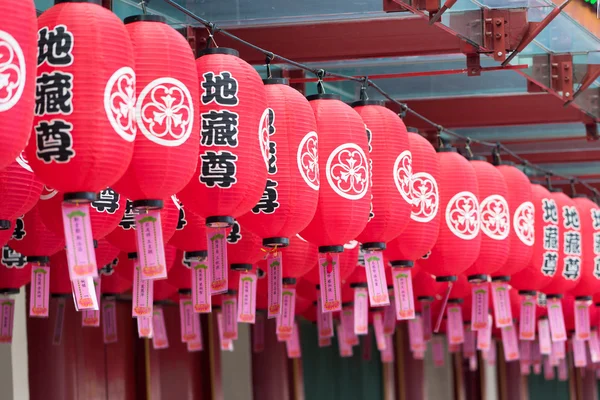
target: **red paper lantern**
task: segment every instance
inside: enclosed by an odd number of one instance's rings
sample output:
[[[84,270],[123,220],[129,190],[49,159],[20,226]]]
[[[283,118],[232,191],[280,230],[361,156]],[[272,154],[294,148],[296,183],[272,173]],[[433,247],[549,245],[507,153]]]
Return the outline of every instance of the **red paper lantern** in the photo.
[[[316,284],[314,284],[303,278],[299,278],[297,282],[296,287],[296,292],[297,296],[300,296],[306,299],[313,301],[317,301],[318,292],[316,288]]]
[[[441,174],[439,179],[440,209],[444,211],[445,218],[441,224],[438,239],[428,258],[418,261],[424,270],[436,276],[439,282],[449,276],[457,276],[472,265],[479,255],[481,243],[479,205],[479,192],[476,174],[472,165],[463,157],[451,149],[440,149],[439,157]]]
[[[519,272],[511,276],[510,284],[518,290],[525,291],[537,291],[548,285],[551,281],[561,261],[559,249],[562,242],[560,233],[561,229],[559,225],[561,217],[555,200],[551,198],[550,192],[541,185],[531,184],[532,196],[532,202],[535,208],[534,213],[534,221],[535,231],[534,242],[531,260],[528,265]],[[544,247],[545,235],[545,231],[551,234],[556,238],[556,242],[546,243],[551,245]]]
[[[506,199],[508,195],[508,188],[500,171],[491,164],[486,161],[474,159],[471,163],[475,171],[479,190],[480,233],[481,243],[479,255],[475,262],[464,272],[470,281],[485,281],[490,274],[496,271],[506,263],[510,249],[510,243],[508,239],[510,231],[510,222],[509,205]]]
[[[258,269],[257,272],[258,279],[257,280],[256,306],[256,310],[268,310],[268,279],[266,278],[266,274],[262,269]],[[219,296],[213,296],[213,300],[216,297],[221,297]]]
[[[3,230],[0,230],[0,245],[4,246],[11,238],[13,234],[14,230],[15,229],[7,229]],[[10,226],[14,226],[16,223],[16,221],[10,221],[9,220]]]
[[[105,237],[109,242],[124,252],[129,253],[137,252],[137,248],[135,228],[135,212],[132,201],[127,200],[124,215],[117,227]],[[164,202],[164,207],[160,211],[163,238],[163,242],[167,243],[175,233],[177,225],[179,213],[178,204],[176,204],[176,199],[172,198]]]
[[[121,294],[126,292],[131,289],[133,282],[132,275],[128,273],[122,274],[117,273],[117,271],[122,270],[132,271],[133,267],[133,260],[129,260],[126,253],[120,253],[112,262],[106,265],[100,270],[101,276],[101,290],[103,294]]]
[[[174,286],[178,289],[185,290],[191,290],[192,284],[191,279],[192,277],[191,264],[187,258],[185,252],[178,250],[180,251],[176,251],[175,261],[172,268],[169,272],[168,279],[169,283]]]
[[[102,267],[113,262],[115,258],[119,255],[119,249],[111,244],[105,239],[101,239],[96,242],[95,253],[98,266]]]
[[[26,0],[17,2],[10,0],[0,0],[0,13],[2,17],[2,24],[0,30],[0,73],[6,80],[0,89],[0,119],[2,123],[0,130],[0,169],[4,169],[14,161],[25,147],[29,139],[34,115],[36,71],[37,37],[36,9],[33,0]]]
[[[231,225],[236,218],[250,211],[261,198],[265,187],[269,162],[269,119],[264,86],[259,75],[253,67],[238,57],[237,51],[224,48],[211,48],[203,50],[196,61],[197,71],[201,89],[199,111],[202,121],[199,163],[193,178],[179,195],[184,204],[199,215],[207,219],[207,224],[217,227],[224,225]],[[227,132],[221,135],[213,125],[221,120],[227,123]]]
[[[250,270],[254,264],[263,258],[265,254],[262,250],[262,241],[260,237],[250,232],[246,227],[234,222],[234,224],[239,225],[239,235],[235,235],[230,232],[227,238],[228,261],[231,269],[242,270]]]
[[[176,287],[171,284],[168,280],[154,280],[153,295],[153,301],[164,301],[170,299],[177,294],[178,291]]]
[[[269,158],[267,182],[262,198],[250,211],[237,219],[262,239],[265,246],[286,246],[289,239],[307,226],[315,213],[319,192],[318,139],[313,111],[305,97],[296,90],[288,86],[286,79],[264,79],[268,110]],[[284,260],[283,269],[287,265]]]
[[[435,277],[425,271],[421,271],[414,275],[412,280],[413,286],[413,293],[415,300],[423,300],[430,297],[432,301],[438,296],[442,296],[445,290],[445,285],[439,283],[435,281]]]
[[[114,183],[123,175],[131,159],[136,128],[134,124],[135,76],[131,42],[123,24],[115,14],[99,5],[88,1],[76,2],[61,0],[39,17],[36,102],[32,136],[26,149],[28,159],[33,169],[43,182],[61,192],[78,194],[68,196],[69,200],[93,201],[96,192]]]
[[[579,196],[573,199],[579,212],[581,228],[582,251],[581,272],[581,278],[579,284],[571,290],[571,294],[576,297],[591,296],[600,291],[600,276],[596,270],[597,261],[597,257],[600,257],[600,250],[596,244],[596,238],[600,238],[600,207],[588,198],[584,196]]]
[[[349,285],[345,285],[343,286],[342,287],[342,295],[341,297],[342,301],[342,305],[344,306],[351,305],[348,303],[352,303],[354,300],[354,288]]]
[[[206,241],[206,224],[205,219],[190,211],[181,204],[179,208],[179,214],[177,227],[175,232],[168,243],[180,250],[188,252],[195,252],[194,257],[206,257],[207,244]]]
[[[449,298],[452,299],[465,299],[471,295],[471,286],[468,281],[467,276],[463,274],[457,275],[457,280],[453,282],[452,290],[451,290]]]
[[[369,157],[368,152],[368,142],[363,122],[357,112],[339,100],[339,96],[330,94],[319,94],[307,97],[315,114],[319,139],[319,155],[320,185],[318,206],[314,217],[310,223],[300,234],[305,239],[319,246],[319,252],[341,252],[343,244],[355,239],[363,230],[368,222],[371,198]]]
[[[303,315],[305,311],[309,309],[312,305],[313,301],[305,299],[299,296],[295,296],[296,301],[295,308],[295,315]]]
[[[558,264],[552,279],[548,285],[541,288],[544,293],[548,295],[563,294],[568,292],[577,286],[581,278],[582,254],[581,217],[574,201],[559,190],[556,189],[551,192],[551,198],[555,200],[557,208],[558,226],[558,235],[557,239],[558,245]],[[549,238],[546,230],[542,244],[546,245]]]
[[[365,268],[363,265],[357,264],[353,272],[344,280],[344,283],[353,287],[360,285],[362,288],[367,286],[363,286],[368,282]]]
[[[505,162],[497,167],[504,178],[508,191],[507,199],[510,212],[511,227],[509,236],[510,248],[506,262],[493,276],[509,276],[521,270],[530,263],[533,252],[533,247],[535,240],[535,232],[534,228],[535,218],[535,208],[532,202],[532,191],[530,181],[524,173],[510,163]]]
[[[409,222],[400,236],[388,243],[385,255],[393,264],[398,261],[415,261],[431,250],[438,236],[440,223],[438,181],[440,174],[439,158],[432,145],[421,135],[411,132],[409,136],[409,145],[412,156],[412,171],[410,186],[413,200]]]
[[[296,235],[289,238],[289,246],[282,250],[282,278],[298,278],[304,275],[309,271],[314,268],[317,262],[317,247],[306,241],[299,236]]]
[[[135,138],[134,152],[129,167],[119,182],[114,185],[115,189],[126,197],[134,201],[134,208],[160,208],[160,200],[167,200],[171,194],[179,192],[191,179],[197,162],[199,138],[197,133],[199,129],[198,108],[198,81],[193,53],[188,43],[182,35],[168,25],[164,17],[155,15],[138,15],[125,18],[126,29],[132,43],[136,69],[136,126],[139,131]]]
[[[4,245],[2,249],[2,257],[0,261],[0,291],[19,289],[22,286],[30,282],[31,275],[31,264],[27,262],[26,258],[17,252],[11,249],[8,245]]]
[[[45,226],[42,220],[39,206],[35,206],[26,214],[22,218],[18,218],[15,224],[15,230],[11,239],[8,244],[13,249],[27,257],[29,261],[34,261],[38,257],[49,257],[63,248],[65,244],[63,237],[56,235]]]
[[[318,318],[316,305],[310,305],[302,314],[303,317],[308,321],[314,323],[316,323]]]
[[[402,120],[392,111],[384,107],[384,102],[373,100],[362,100],[352,104],[355,110],[361,117],[364,123],[368,138],[371,174],[371,212],[368,223],[364,229],[356,238],[366,249],[379,250],[385,249],[385,244],[402,233],[409,221],[413,197],[411,188],[412,164],[412,155],[409,146],[407,129]]]

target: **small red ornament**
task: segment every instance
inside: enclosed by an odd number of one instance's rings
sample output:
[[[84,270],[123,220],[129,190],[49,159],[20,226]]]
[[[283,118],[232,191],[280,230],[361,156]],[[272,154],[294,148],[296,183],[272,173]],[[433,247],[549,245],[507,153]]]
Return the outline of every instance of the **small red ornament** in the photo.
[[[588,198],[584,196],[578,196],[573,199],[579,213],[581,228],[582,253],[581,270],[581,279],[578,285],[569,292],[575,297],[590,296],[600,291],[600,271],[596,267],[600,268],[600,248],[597,244],[600,239],[600,207]]]

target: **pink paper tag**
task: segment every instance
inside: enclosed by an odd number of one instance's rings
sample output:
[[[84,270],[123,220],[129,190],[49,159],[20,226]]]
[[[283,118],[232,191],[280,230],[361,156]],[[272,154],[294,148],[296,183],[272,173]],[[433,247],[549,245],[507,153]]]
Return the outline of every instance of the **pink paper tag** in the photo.
[[[268,318],[275,318],[280,315],[282,302],[282,257],[281,252],[276,251],[267,255],[267,264],[268,272],[267,270],[268,284]]]
[[[221,312],[218,312],[217,315],[218,329],[220,341],[220,346],[222,351],[233,351],[234,349],[233,344],[233,340],[229,339],[224,336],[224,329],[223,316]]]
[[[198,260],[193,260],[191,265],[192,277],[192,300],[194,312],[199,313],[210,313],[212,310],[210,281],[211,283],[210,272],[205,258]]]
[[[496,326],[497,328],[501,328],[513,325],[511,306],[509,294],[510,286],[504,282],[491,282],[492,292],[492,298],[493,302]]]
[[[319,338],[329,338],[333,337],[333,317],[332,313],[328,312],[323,312],[321,305],[321,299],[318,295],[317,300],[318,304],[317,305],[317,323]]]
[[[222,315],[223,321],[223,337],[227,339],[237,340],[238,336],[237,311],[237,298],[234,296],[228,295],[223,297],[222,309],[223,309]]]
[[[49,311],[49,297],[50,267],[43,265],[38,266],[32,266],[31,271],[30,305],[29,312],[29,317],[48,317]]]
[[[461,348],[461,344],[448,344],[448,349],[449,353],[455,353],[459,352]]]
[[[396,319],[401,320],[411,319],[415,318],[415,311],[413,290],[412,283],[412,274],[410,268],[392,268],[393,283],[396,312]]]
[[[327,347],[331,346],[331,337],[325,337],[323,338],[319,338],[318,341],[319,347]]]
[[[439,368],[444,366],[445,361],[444,352],[444,346],[442,337],[438,336],[434,336],[432,340],[432,347],[433,359],[435,367]]]
[[[0,318],[1,322],[0,331],[0,343],[11,343],[12,341],[13,330],[14,316],[14,299],[4,298],[0,300]]]
[[[577,300],[579,301],[575,301],[574,307],[575,319],[575,325],[576,339],[582,340],[586,340],[590,338],[590,322],[589,311],[590,301],[581,301]]]
[[[473,355],[469,357],[469,370],[472,371],[477,371],[478,367],[477,355]]]
[[[413,356],[414,359],[419,360],[423,360],[425,355],[424,352],[425,351],[415,351],[417,352],[412,352]]]
[[[110,299],[105,299],[102,305],[102,316],[103,336],[105,344],[114,343],[118,341],[117,330],[116,303],[115,299],[108,298]]]
[[[354,313],[352,307],[347,307],[342,309],[341,316],[342,325],[345,332],[345,336],[351,346],[359,345],[359,339],[357,335],[354,331]]]
[[[379,351],[383,351],[386,345],[383,324],[382,316],[380,312],[373,313],[373,322],[376,339],[377,347]]]
[[[238,294],[238,311],[237,320],[238,322],[254,324],[256,317],[256,301],[257,277],[255,273],[249,272],[240,274]]]
[[[549,323],[547,318],[541,318],[538,322],[538,336],[540,353],[544,355],[550,355],[552,351],[551,342],[550,332],[549,327]]]
[[[326,253],[328,254],[319,253],[319,263],[320,285],[321,302],[322,310],[325,313],[341,310],[341,287],[339,269],[339,253]]]
[[[462,344],[464,341],[464,330],[462,313],[462,309],[460,305],[456,304],[452,304],[447,306],[447,335],[449,344]]]
[[[519,345],[520,357],[521,366],[523,367],[523,363],[527,365],[527,373],[529,373],[529,367],[532,362],[532,356],[531,352],[532,348],[532,342],[530,341],[519,341]]]
[[[521,359],[520,362],[520,371],[521,375],[525,375],[526,376],[530,374],[530,363]]]
[[[160,210],[149,210],[144,214],[137,214],[135,215],[138,262],[140,267],[142,279],[145,280],[166,279],[167,274],[164,247],[161,220]]]
[[[141,338],[152,338],[153,336],[153,327],[152,323],[153,317],[149,317],[143,316],[145,317],[138,317],[137,319],[138,337]]]
[[[188,352],[194,352],[203,350],[203,345],[201,325],[200,315],[197,313],[193,313],[192,317],[193,323],[193,328],[195,335],[194,339],[191,340],[186,343]]]
[[[408,321],[409,340],[411,351],[416,352],[421,352],[425,351],[426,347],[423,337],[423,322],[421,316],[417,315],[416,318]]]
[[[421,301],[421,315],[423,327],[423,337],[425,342],[431,341],[432,335],[432,324],[431,305],[430,301]]]
[[[366,288],[358,287],[354,289],[354,331],[356,335],[368,335],[368,301],[367,296],[368,296]]]
[[[493,321],[492,316],[488,313],[488,322],[485,328],[481,329],[477,331],[477,349],[485,352],[489,350],[491,345],[492,327]]]
[[[487,352],[486,360],[488,364],[489,365],[494,366],[496,363],[497,350],[495,341],[492,340],[489,350]]]
[[[292,288],[286,288],[282,293],[282,301],[281,314],[277,318],[276,335],[281,338],[279,339],[286,340],[290,339],[293,332],[294,327],[295,305],[295,301],[296,290]]]
[[[88,277],[71,281],[72,287],[72,292],[74,297],[76,308],[78,311],[91,309],[98,310],[99,306],[94,287],[94,281],[92,277]]]
[[[100,310],[82,310],[82,327],[100,327]],[[95,294],[100,306],[101,292],[101,278],[99,275],[97,278],[93,278],[93,282],[95,290]]]
[[[586,347],[585,340],[580,340],[575,338],[572,341],[574,365],[576,367],[582,368],[587,366]]]
[[[531,341],[535,339],[536,306],[534,297],[532,296],[526,295],[521,297],[520,311],[519,330],[519,340],[527,340]]]
[[[390,304],[384,267],[383,256],[382,252],[378,251],[367,251],[364,256],[370,302],[371,307],[386,306]],[[407,291],[406,286],[407,285],[404,281],[405,291]],[[410,272],[407,277],[410,279]],[[395,276],[393,280],[398,280]],[[394,283],[394,288],[396,287],[396,283]],[[414,313],[414,305],[413,307],[413,315]]]
[[[226,238],[227,234],[225,228],[214,228],[208,227],[207,230],[208,256],[208,264],[210,269],[211,283],[211,294],[213,295],[227,292],[228,286],[228,272]]]
[[[543,363],[544,365],[544,379],[547,380],[554,380],[555,378],[555,373],[554,368],[551,363],[550,357],[546,356]]]
[[[561,300],[557,298],[551,298],[547,300],[548,319],[550,327],[551,337],[553,342],[566,340],[566,332],[565,328],[563,312],[562,307]]]
[[[592,363],[599,363],[600,361],[600,342],[598,333],[596,330],[592,330],[591,333],[589,343],[589,347],[591,359]]]
[[[382,363],[393,363],[394,361],[394,346],[392,340],[392,336],[386,336],[385,339],[386,343],[386,347],[381,353],[381,359]]]
[[[542,370],[542,366],[541,363],[535,363],[537,364],[533,364],[533,371],[535,375],[540,375]]]
[[[487,328],[488,320],[489,299],[488,290],[488,284],[487,282],[472,284],[472,299],[471,328],[474,331]]]
[[[552,355],[555,359],[559,360],[565,358],[565,352],[566,354],[565,347],[565,341],[562,341],[558,342],[552,342]]]
[[[438,314],[434,330],[435,333],[438,333],[440,329],[448,302],[449,298],[453,285],[454,284],[450,281],[445,292],[444,296],[442,300],[442,306],[441,306],[439,314]]]
[[[263,351],[265,347],[265,315],[262,313],[258,313],[256,317],[255,323],[252,328],[253,352],[255,353],[259,353]]]
[[[386,335],[391,335],[394,333],[396,325],[396,319],[395,304],[393,303],[387,306],[384,306],[384,321],[383,319],[384,333]]]
[[[338,346],[339,352],[341,357],[345,358],[346,357],[352,357],[353,353],[353,348],[348,342],[345,336],[345,331],[341,325],[342,324],[337,324],[336,328],[338,341]]]
[[[518,344],[517,337],[515,330],[512,326],[507,326],[502,329],[502,341],[504,349],[505,361],[511,361],[518,360],[520,356],[519,352],[519,348]]]
[[[164,349],[169,347],[169,343],[166,329],[165,324],[163,310],[161,307],[155,307],[153,313],[153,319],[152,321],[154,334],[152,340],[154,349]]]
[[[534,365],[536,364],[540,364],[541,362],[541,356],[542,358],[540,351],[539,344],[537,341],[533,341],[535,342],[532,342],[530,347],[531,349],[531,360]]]
[[[57,301],[57,308],[56,315],[54,323],[53,338],[53,345],[60,345],[62,340],[63,328],[64,324],[65,302],[65,298],[59,298]]]
[[[297,358],[301,358],[301,350],[299,334],[299,328],[296,323],[294,323],[293,330],[292,334],[289,340],[286,341],[286,345],[287,355],[289,359]]]
[[[476,354],[475,338],[478,331],[474,331],[467,326],[467,328],[464,333],[463,354],[464,358],[469,358]]]
[[[194,315],[192,302],[190,296],[181,296],[179,303],[180,315],[180,319],[181,341],[185,343],[196,339],[196,333],[194,330],[194,325],[193,315]]]
[[[559,360],[558,367],[558,380],[561,381],[567,381],[568,379],[568,372],[566,360],[563,356],[563,358]]]
[[[153,309],[153,280],[144,280],[137,260],[134,260],[134,267],[132,297],[132,317],[151,316]]]
[[[372,352],[372,331],[368,331],[367,335],[362,336],[361,339],[362,359],[366,361],[370,361],[371,360]]]
[[[77,205],[68,203],[62,203],[62,217],[65,236],[67,258],[70,278],[72,280],[98,276],[89,209],[89,204],[81,204]]]

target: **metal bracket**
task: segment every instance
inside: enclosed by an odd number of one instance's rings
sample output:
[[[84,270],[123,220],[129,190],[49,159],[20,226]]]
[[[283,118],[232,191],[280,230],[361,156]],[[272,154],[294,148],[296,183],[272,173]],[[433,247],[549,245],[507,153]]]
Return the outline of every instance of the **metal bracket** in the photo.
[[[573,59],[571,54],[559,54],[561,55],[550,54],[551,88],[563,96],[564,101],[572,100],[574,91],[573,74]]]
[[[405,8],[400,4],[392,0],[383,0],[383,11],[387,13],[390,12],[403,12],[408,10]]]
[[[500,10],[488,9],[484,9],[484,39],[485,47],[493,50],[493,57],[495,61],[501,62],[506,59],[506,51],[507,47],[506,44],[508,35],[505,31],[505,26],[508,22],[505,18],[505,13]]]
[[[596,124],[587,124],[585,125],[586,133],[586,139],[589,141],[597,141],[600,137],[598,131],[598,125]]]
[[[480,54],[476,53],[471,53],[473,54],[466,54],[467,58],[466,62],[467,68],[467,75],[470,76],[481,76]]]

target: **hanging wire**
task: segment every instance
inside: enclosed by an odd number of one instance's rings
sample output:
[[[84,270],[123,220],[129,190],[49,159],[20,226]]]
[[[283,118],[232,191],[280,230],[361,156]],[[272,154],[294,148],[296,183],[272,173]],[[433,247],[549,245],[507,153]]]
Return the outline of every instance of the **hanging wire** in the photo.
[[[361,97],[363,93],[363,87],[371,87],[387,100],[397,106],[400,110],[399,114],[402,119],[408,114],[410,114],[431,126],[438,132],[438,144],[440,148],[447,145],[441,135],[443,133],[463,141],[494,149],[495,154],[502,152],[517,160],[525,167],[546,176],[547,183],[551,189],[549,177],[555,177],[579,183],[591,192],[594,197],[600,198],[600,192],[586,181],[573,176],[567,176],[557,175],[552,171],[530,162],[513,151],[501,142],[490,142],[459,134],[440,125],[411,108],[405,103],[400,102],[387,93],[367,76],[353,76],[330,72],[320,68],[312,68],[305,64],[287,58],[269,51],[240,38],[232,33],[220,28],[215,24],[193,13],[173,0],[163,0],[164,2],[205,26],[209,32],[208,47],[211,40],[217,48],[214,38],[214,34],[219,33],[236,41],[241,44],[264,54],[270,60],[267,64],[267,74],[269,74],[269,64],[276,60],[316,75],[318,79],[317,86],[317,91],[321,94],[325,93],[323,81],[326,77],[333,77],[348,81],[361,82]],[[145,10],[145,1],[141,1],[141,5]],[[367,96],[365,88],[364,95]]]
[[[138,5],[140,5],[142,10],[142,12],[145,16],[147,13],[147,2],[146,0],[142,0]]]

